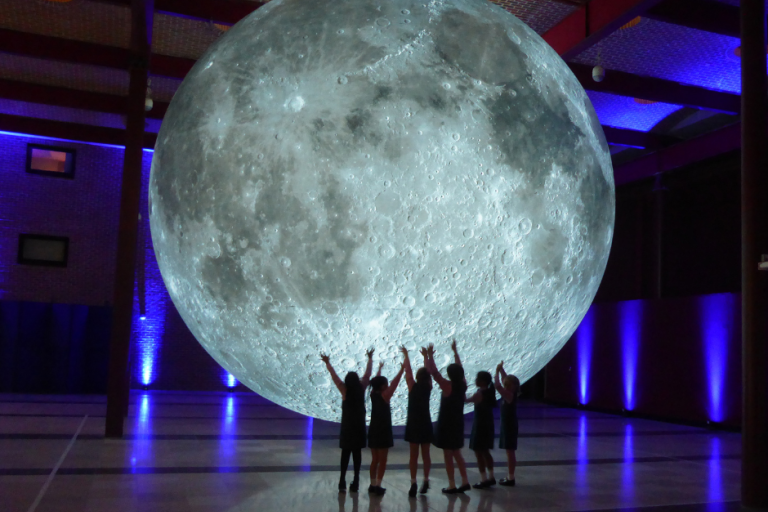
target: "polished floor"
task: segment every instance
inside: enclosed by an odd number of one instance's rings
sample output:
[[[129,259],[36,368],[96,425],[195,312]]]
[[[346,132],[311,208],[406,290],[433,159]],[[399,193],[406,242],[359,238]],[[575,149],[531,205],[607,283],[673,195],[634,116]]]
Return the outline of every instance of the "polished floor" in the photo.
[[[405,511],[424,512],[571,511],[630,509],[662,512],[735,511],[739,509],[740,461],[740,435],[730,433],[529,403],[520,404],[520,444],[518,455],[517,487],[468,492],[465,496],[444,497],[438,490],[447,484],[441,453],[433,448],[432,492],[410,501],[407,445],[399,440],[391,451],[384,486],[389,489],[383,498],[370,497],[367,493],[339,495],[337,491],[339,454],[336,424],[309,419],[249,394],[133,393],[125,440],[103,439],[105,404],[104,397],[0,395],[0,509],[4,512],[135,511],[300,512]],[[464,449],[472,482],[479,479],[472,451]],[[497,477],[503,476],[504,452],[496,449]],[[364,450],[362,485],[369,485],[366,468],[371,456]]]

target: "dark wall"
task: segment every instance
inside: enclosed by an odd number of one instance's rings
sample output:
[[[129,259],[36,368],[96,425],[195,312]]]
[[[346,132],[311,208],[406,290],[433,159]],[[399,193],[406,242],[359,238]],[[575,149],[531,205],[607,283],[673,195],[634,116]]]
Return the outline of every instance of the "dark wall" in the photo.
[[[0,306],[0,392],[62,393],[106,393],[109,331],[111,324],[111,308],[104,307],[28,302],[1,301]]]
[[[740,291],[740,154],[734,153],[709,161],[662,175],[659,180],[653,178],[621,186],[617,190],[616,222],[612,248],[604,279],[596,297],[597,302],[650,298],[671,297]],[[661,280],[660,294],[656,294],[657,267],[660,267]]]
[[[616,411],[626,410],[645,415],[678,420],[704,423],[710,421],[738,427],[741,417],[741,347],[740,294],[714,294],[710,295],[658,300],[642,300],[594,304],[578,330],[560,353],[547,366],[546,399],[570,405],[584,404],[592,407]]]

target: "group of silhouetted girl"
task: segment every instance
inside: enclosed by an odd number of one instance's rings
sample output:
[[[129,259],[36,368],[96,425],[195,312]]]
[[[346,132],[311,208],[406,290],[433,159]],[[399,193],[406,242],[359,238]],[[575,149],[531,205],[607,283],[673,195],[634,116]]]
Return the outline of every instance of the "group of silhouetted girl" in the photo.
[[[381,486],[387,464],[388,450],[394,445],[390,401],[404,373],[408,389],[407,419],[404,438],[410,445],[410,497],[429,492],[430,444],[442,449],[449,483],[441,492],[448,494],[462,493],[472,488],[485,489],[496,484],[492,455],[495,433],[493,409],[497,407],[496,391],[501,395],[501,427],[499,447],[506,450],[508,465],[507,475],[498,482],[501,486],[514,486],[518,430],[517,399],[520,383],[515,375],[507,375],[501,362],[496,368],[494,379],[488,371],[478,371],[475,383],[478,391],[468,397],[465,375],[454,339],[451,346],[455,361],[446,368],[447,379],[441,375],[434,361],[434,345],[420,349],[425,365],[413,375],[407,348],[401,347],[404,358],[399,371],[391,383],[380,373],[384,363],[380,363],[376,376],[371,378],[374,349],[368,350],[366,371],[361,379],[356,372],[348,372],[343,382],[334,370],[327,355],[320,355],[342,397],[342,414],[340,434],[341,462],[339,492],[346,492],[346,475],[351,455],[354,465],[354,478],[349,487],[350,492],[358,492],[362,448],[368,446],[371,450],[370,484],[367,492],[381,496],[387,491]],[[464,445],[464,419],[463,412],[465,403],[474,403],[475,411],[469,448],[475,452],[482,481],[470,486],[461,449]],[[441,391],[438,419],[433,429],[429,408],[433,377]],[[366,413],[364,392],[370,384],[371,418],[367,434],[365,422]],[[420,490],[417,484],[417,468],[419,453],[422,457],[424,478]],[[458,487],[454,478],[454,467],[458,467],[461,483]]]

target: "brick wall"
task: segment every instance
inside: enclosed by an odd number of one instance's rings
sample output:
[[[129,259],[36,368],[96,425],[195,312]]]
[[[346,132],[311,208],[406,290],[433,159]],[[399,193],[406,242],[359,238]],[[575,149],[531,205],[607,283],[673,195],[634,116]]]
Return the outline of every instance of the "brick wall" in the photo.
[[[117,240],[123,149],[118,148],[28,137],[0,133],[0,300],[89,305],[103,305],[112,303]],[[134,308],[133,336],[131,350],[131,377],[133,386],[157,389],[225,390],[226,374],[195,340],[184,324],[168,296],[154,256],[147,214],[147,189],[152,153],[144,152],[141,211]],[[21,265],[17,263],[18,237],[21,232],[69,237],[69,254],[66,268]],[[27,143],[41,144],[76,149],[75,179],[65,179],[25,173]]]

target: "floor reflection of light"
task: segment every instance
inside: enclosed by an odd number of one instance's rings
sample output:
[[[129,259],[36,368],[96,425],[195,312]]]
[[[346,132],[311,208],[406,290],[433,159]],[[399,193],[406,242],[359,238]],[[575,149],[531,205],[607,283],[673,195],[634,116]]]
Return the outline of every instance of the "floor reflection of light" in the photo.
[[[304,471],[310,471],[311,467],[312,446],[313,436],[313,428],[314,418],[308,417],[307,419],[305,435],[306,435],[305,448],[305,458]]]
[[[577,486],[577,493],[582,494],[588,493],[587,471],[588,467],[588,448],[587,425],[587,420],[586,415],[582,414],[579,421],[579,428],[577,450],[576,482]]]
[[[236,418],[236,409],[235,396],[229,394],[224,401],[224,411],[221,429],[220,440],[219,455],[220,467],[228,466],[233,464],[236,451],[236,426],[235,422]]]
[[[723,501],[723,485],[721,467],[721,440],[717,437],[713,437],[711,440],[711,444],[709,464],[709,501]]]
[[[134,439],[131,447],[130,459],[132,468],[135,472],[137,464],[142,465],[151,465],[151,450],[152,446],[150,437],[151,433],[151,396],[147,393],[143,393],[139,399],[139,408],[134,429]]]
[[[625,425],[624,448],[624,460],[622,478],[622,499],[634,501],[635,490],[634,475],[634,469],[633,465],[634,461],[633,438],[633,430],[631,424]]]

